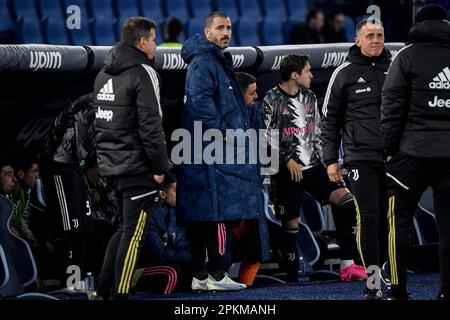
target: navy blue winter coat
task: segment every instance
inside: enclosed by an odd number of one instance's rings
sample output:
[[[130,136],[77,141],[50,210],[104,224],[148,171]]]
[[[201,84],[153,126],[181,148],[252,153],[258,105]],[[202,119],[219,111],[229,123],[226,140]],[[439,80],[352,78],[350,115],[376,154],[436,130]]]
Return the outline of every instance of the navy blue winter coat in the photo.
[[[184,229],[176,226],[175,210],[165,205],[159,200],[154,206],[148,221],[145,237],[145,241],[143,245],[141,257],[141,264],[177,264],[190,263],[191,259],[188,243],[185,234]]]
[[[199,164],[182,164],[179,169],[177,182],[177,217],[183,221],[228,221],[246,219],[257,219],[263,203],[259,178],[259,172],[257,164],[250,164],[248,160],[249,154],[249,148],[245,147],[246,164],[237,164],[235,151],[234,164],[207,164],[203,161]],[[241,129],[245,131],[250,128],[250,120],[241,89],[234,76],[231,57],[230,53],[223,53],[220,48],[208,42],[205,37],[197,35],[186,41],[182,48],[181,53],[183,59],[189,65],[187,74],[185,90],[186,100],[182,116],[182,127],[194,135],[194,121],[201,121],[203,132],[207,129],[217,129],[224,134],[226,129]],[[192,142],[190,150],[191,161],[193,161],[194,149],[199,145]],[[210,142],[203,142],[197,153],[202,152]]]

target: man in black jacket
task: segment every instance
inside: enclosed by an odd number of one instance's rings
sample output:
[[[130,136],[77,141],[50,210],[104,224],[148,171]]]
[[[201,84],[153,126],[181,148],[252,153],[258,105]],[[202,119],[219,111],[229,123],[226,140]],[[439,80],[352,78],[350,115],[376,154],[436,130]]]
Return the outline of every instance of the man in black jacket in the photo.
[[[97,76],[94,86],[94,102],[96,109],[96,121],[97,157],[99,174],[108,178],[115,192],[121,218],[121,227],[109,242],[103,265],[97,293],[104,298],[111,294],[112,281],[115,277],[115,293],[117,298],[126,298],[129,291],[131,280],[139,253],[146,222],[156,197],[159,185],[162,181],[169,164],[162,124],[162,112],[159,99],[160,89],[158,74],[150,65],[155,49],[155,23],[143,17],[135,17],[127,20],[122,27],[122,41],[111,50],[103,68]]]
[[[357,246],[366,269],[373,264],[379,266],[386,247],[387,237],[387,223],[385,214],[387,207],[387,191],[384,158],[379,128],[381,97],[381,91],[389,65],[391,55],[384,47],[384,34],[383,27],[380,21],[374,20],[362,20],[358,25],[356,43],[349,50],[347,61],[335,70],[330,80],[324,101],[323,110],[324,117],[320,123],[323,146],[323,160],[327,167],[327,172],[330,180],[344,185],[344,182],[338,161],[341,139],[343,143],[344,161],[349,173],[349,179],[351,190],[354,195],[357,214]],[[366,291],[365,299],[378,299],[383,295],[379,288]]]
[[[383,89],[381,115],[381,133],[388,162],[387,167],[389,187],[389,220],[390,224],[389,243],[389,253],[391,289],[391,297],[395,299],[407,299],[406,284],[406,271],[410,229],[417,204],[426,187],[432,186],[440,240],[441,286],[442,293],[441,298],[449,299],[450,291],[450,153],[450,24],[447,18],[445,9],[436,4],[424,7],[417,15],[416,22],[410,32],[408,45],[399,51],[392,63]]]

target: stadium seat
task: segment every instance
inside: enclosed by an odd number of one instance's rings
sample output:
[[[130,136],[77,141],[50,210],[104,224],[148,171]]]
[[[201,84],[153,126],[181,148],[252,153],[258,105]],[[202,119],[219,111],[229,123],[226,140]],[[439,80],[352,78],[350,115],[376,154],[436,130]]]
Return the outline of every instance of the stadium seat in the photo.
[[[322,232],[324,228],[324,215],[323,210],[320,204],[308,193],[304,191],[303,195],[301,211],[301,220],[314,232]]]
[[[258,0],[237,0],[239,11],[241,18],[242,16],[249,17],[255,19],[259,19],[262,15]]]
[[[226,13],[230,18],[233,24],[236,23],[239,17],[238,9],[235,0],[213,0],[213,6],[215,11],[220,11]]]
[[[18,39],[20,43],[30,43],[41,44],[45,43],[41,28],[40,22],[37,16],[26,16],[20,17],[17,21]]]
[[[66,16],[67,16],[67,12],[66,11],[69,6],[74,5],[78,6],[80,9],[81,18],[82,20],[84,19],[89,22],[91,17],[89,11],[88,12],[87,0],[63,0],[63,15]]]
[[[235,31],[235,35],[237,38],[237,42],[239,46],[257,46],[261,44],[258,34],[258,22],[253,19],[247,19],[239,19],[236,24]]]
[[[161,4],[161,0],[139,0],[140,5],[142,13],[142,15],[155,21],[158,25],[164,21],[165,17],[165,16],[162,10]]]
[[[90,29],[91,24],[88,19],[81,19],[81,28],[79,29],[75,29],[69,30],[69,36],[72,44],[75,45],[93,45],[94,43]]]
[[[345,15],[344,18],[344,29],[346,33],[347,37],[347,39],[349,42],[353,42],[354,39],[356,34],[355,27],[356,29],[355,23],[351,17]]]
[[[264,16],[269,16],[272,18],[276,18],[280,19],[284,21],[287,17],[287,13],[284,1],[274,0],[261,0],[262,9]]]
[[[428,188],[422,195],[417,207],[414,218],[413,223],[414,229],[416,233],[418,244],[421,245],[430,244],[439,242],[438,232],[436,218],[434,209],[433,198],[433,193],[431,188]]]
[[[296,25],[296,21],[290,18],[287,18],[284,22],[282,26],[282,28],[284,39],[284,43],[287,44],[291,44],[292,36],[292,31]]]
[[[117,17],[126,18],[137,16],[140,16],[141,14],[139,11],[138,4],[136,0],[117,0],[113,3],[115,4],[116,15]]]
[[[211,4],[211,0],[189,0],[192,16],[198,19],[203,19],[207,16],[212,12]]]
[[[16,39],[14,39],[15,37],[16,27],[10,14],[7,4],[7,0],[0,0],[0,43],[10,43]]]
[[[36,3],[38,11],[41,17],[41,18],[52,17],[50,18],[56,17],[60,17],[64,16],[65,18],[65,11],[63,15],[63,12],[60,0],[36,0]]]
[[[38,16],[34,0],[12,0],[11,3],[12,12],[16,19],[20,17],[27,17],[29,16],[38,17]]]
[[[192,37],[196,34],[198,33],[202,35],[203,35],[204,25],[204,18],[192,18],[186,23],[185,28],[185,32],[186,38],[188,38]]]
[[[260,31],[261,41],[263,45],[281,45],[284,43],[284,39],[282,27],[282,22],[279,18],[265,17],[261,22],[260,27]]]
[[[189,13],[187,5],[187,0],[166,0],[162,2],[165,4],[165,10],[167,17],[172,16],[176,17],[182,21],[184,23],[186,23],[189,18]]]
[[[309,10],[307,2],[307,0],[286,0],[288,15],[294,20],[296,21],[305,22]]]
[[[116,34],[113,27],[113,23],[110,19],[106,18],[98,17],[93,20],[91,27],[94,40],[94,44],[100,46],[111,46],[115,44],[116,40]]]
[[[70,41],[68,37],[68,31],[66,27],[66,23],[65,19],[61,16],[57,17],[56,15],[52,17],[48,17],[44,18],[43,23],[44,34],[46,39],[46,44],[63,45],[70,45]]]
[[[93,17],[101,17],[104,19],[109,19],[112,23],[115,18],[115,15],[113,10],[112,1],[110,0],[92,0],[87,3],[90,4],[90,10]]]
[[[77,29],[69,30],[69,34],[71,41],[74,45],[80,45],[84,44],[88,45],[90,44],[94,44],[92,32],[91,28],[92,28],[93,19],[89,15],[87,4],[87,0],[63,0],[62,5],[63,3],[63,16],[67,18],[70,15],[66,13],[68,6],[74,5],[78,6],[80,9],[81,18],[80,16],[81,25],[81,29]]]
[[[37,280],[37,270],[33,255],[27,242],[11,232],[9,226],[11,217],[13,210],[13,205],[10,200],[0,194],[0,297],[4,297],[28,300],[59,300],[47,294],[35,293],[24,293],[27,288]]]

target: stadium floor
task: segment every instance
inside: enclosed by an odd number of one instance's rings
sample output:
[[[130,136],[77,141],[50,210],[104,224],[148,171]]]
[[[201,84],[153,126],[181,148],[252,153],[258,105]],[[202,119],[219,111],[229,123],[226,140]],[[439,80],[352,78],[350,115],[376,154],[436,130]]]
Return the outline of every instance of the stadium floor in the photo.
[[[365,287],[365,282],[316,281],[311,282],[301,282],[297,284],[279,285],[259,285],[240,292],[188,293],[183,293],[173,294],[169,296],[154,295],[142,293],[132,295],[129,299],[138,300],[361,300],[363,291]],[[424,273],[422,274],[410,274],[408,277],[408,290],[414,300],[435,300],[439,290],[439,273]]]

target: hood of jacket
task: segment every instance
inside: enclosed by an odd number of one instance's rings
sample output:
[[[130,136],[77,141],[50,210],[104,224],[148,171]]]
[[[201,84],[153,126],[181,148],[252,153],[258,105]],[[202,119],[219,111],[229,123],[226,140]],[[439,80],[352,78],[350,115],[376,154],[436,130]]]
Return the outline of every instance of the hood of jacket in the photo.
[[[408,43],[431,42],[435,42],[447,44],[450,44],[450,22],[446,20],[428,20],[420,23],[415,24],[411,29],[409,34]]]
[[[385,49],[384,47],[382,52],[379,56],[373,57],[369,57],[362,54],[360,47],[358,47],[355,43],[351,48],[350,46],[349,52],[347,56],[347,60],[353,63],[358,64],[362,64],[364,65],[373,63],[371,62],[380,63],[384,63],[384,62],[388,63],[392,55],[391,54],[386,48]]]
[[[133,46],[121,42],[112,48],[106,59],[105,64],[105,72],[109,74],[114,75],[121,73],[125,70],[140,64],[144,64],[151,65],[151,60],[147,57],[145,53],[141,51],[137,48]]]
[[[186,63],[189,64],[195,56],[203,54],[213,54],[217,56],[220,60],[224,60],[225,58],[224,54],[221,49],[217,46],[209,42],[205,37],[200,35],[201,34],[196,34],[195,36],[187,40],[182,47],[181,52],[181,56]]]

